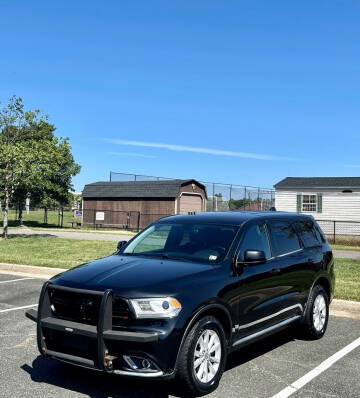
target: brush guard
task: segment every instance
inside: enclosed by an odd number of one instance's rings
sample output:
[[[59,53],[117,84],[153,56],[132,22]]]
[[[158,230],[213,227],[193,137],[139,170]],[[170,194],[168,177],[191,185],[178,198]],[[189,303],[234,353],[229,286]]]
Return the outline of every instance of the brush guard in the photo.
[[[148,377],[155,377],[162,376],[163,372],[153,363],[155,369],[149,369],[145,371],[128,369],[124,370],[113,369],[113,361],[117,359],[117,356],[113,356],[109,351],[109,346],[110,341],[137,342],[141,343],[154,342],[158,340],[158,333],[154,332],[122,331],[112,330],[113,308],[114,293],[110,288],[104,292],[71,288],[52,284],[50,281],[44,284],[40,294],[38,311],[32,309],[25,312],[26,317],[37,323],[37,342],[38,348],[41,354],[46,357],[50,357],[73,364],[110,373]],[[54,317],[51,307],[51,303],[49,288],[66,292],[91,295],[101,297],[98,320],[97,326],[83,323],[75,322]],[[53,350],[48,348],[45,335],[46,329],[50,329],[73,335],[81,336],[85,336],[96,340],[97,344],[96,357],[94,360],[63,352]]]

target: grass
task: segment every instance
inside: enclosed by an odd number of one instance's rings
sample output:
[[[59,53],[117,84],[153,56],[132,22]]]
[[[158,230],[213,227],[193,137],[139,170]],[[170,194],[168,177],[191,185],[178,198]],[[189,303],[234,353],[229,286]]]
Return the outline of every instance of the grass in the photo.
[[[116,250],[116,242],[87,240],[64,239],[47,237],[14,237],[6,240],[0,239],[0,262],[9,263],[41,266],[65,268],[70,268],[94,259],[106,256],[112,253]]]
[[[53,267],[70,268],[94,259],[109,255],[115,251],[117,242],[85,240],[66,239],[46,237],[30,237],[14,237],[7,240],[0,239],[0,262]],[[360,260],[344,259],[335,259],[336,284],[335,297],[340,299],[360,301]]]
[[[343,299],[348,300],[360,301],[360,260],[344,259],[335,259],[336,288],[335,289],[335,298]]]

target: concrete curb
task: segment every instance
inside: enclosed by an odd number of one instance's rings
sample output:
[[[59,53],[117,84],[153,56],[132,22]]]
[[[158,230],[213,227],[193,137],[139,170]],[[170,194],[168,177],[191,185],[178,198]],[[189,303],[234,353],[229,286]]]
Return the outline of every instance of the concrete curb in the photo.
[[[331,304],[330,309],[330,315],[342,317],[347,317],[360,320],[360,302],[343,300],[341,299],[334,299]]]
[[[0,274],[9,274],[21,276],[28,277],[43,279],[49,279],[54,276],[65,271],[67,269],[36,266],[2,263],[0,263]],[[339,299],[334,299],[331,304],[330,309],[330,314],[334,316],[343,317],[347,317],[360,320],[360,302],[343,300]]]

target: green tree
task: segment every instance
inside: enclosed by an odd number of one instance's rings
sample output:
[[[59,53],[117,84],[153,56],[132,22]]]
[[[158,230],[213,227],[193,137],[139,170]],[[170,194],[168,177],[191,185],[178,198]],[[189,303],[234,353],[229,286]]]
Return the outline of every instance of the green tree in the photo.
[[[237,200],[232,198],[229,202],[229,206],[230,210],[235,210],[243,208],[251,203],[251,200],[246,198],[240,199]]]
[[[47,117],[40,116],[39,111],[25,111],[21,98],[13,96],[6,107],[0,110],[0,187],[5,205],[3,221],[3,237],[6,238],[8,233],[8,214],[10,202],[23,202],[27,194],[40,201],[53,200],[63,203],[70,200],[69,192],[72,188],[71,178],[80,171],[80,166],[76,164],[71,153],[71,147],[68,139],[59,138],[54,135],[55,126],[47,122]]]

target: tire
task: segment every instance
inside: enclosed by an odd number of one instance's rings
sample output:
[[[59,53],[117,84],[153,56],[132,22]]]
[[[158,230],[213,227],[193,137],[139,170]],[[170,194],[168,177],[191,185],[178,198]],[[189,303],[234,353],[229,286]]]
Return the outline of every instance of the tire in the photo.
[[[208,316],[199,320],[192,328],[186,337],[180,352],[177,367],[176,375],[177,381],[184,392],[189,396],[201,396],[209,393],[213,391],[217,388],[225,367],[227,351],[225,334],[222,326],[218,320],[212,316]],[[200,369],[202,366],[202,373]]]
[[[327,294],[324,288],[320,285],[316,285],[310,294],[307,305],[306,311],[302,320],[301,321],[303,336],[314,340],[322,338],[326,331],[328,323],[329,315],[329,299]]]

